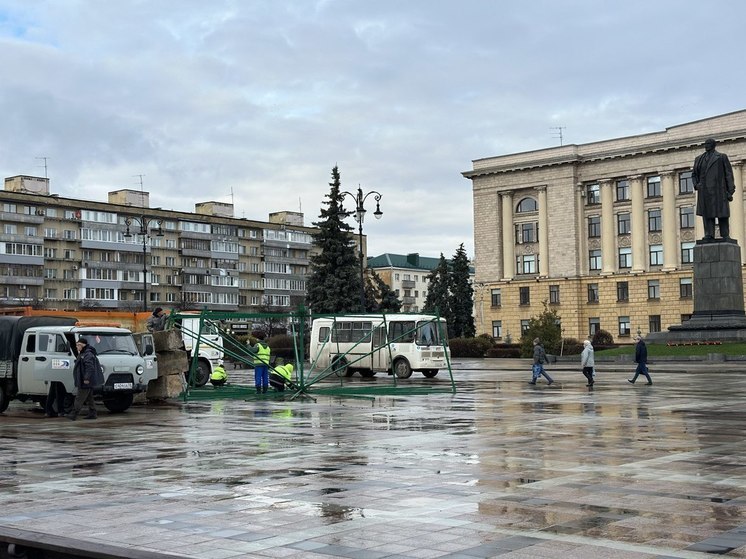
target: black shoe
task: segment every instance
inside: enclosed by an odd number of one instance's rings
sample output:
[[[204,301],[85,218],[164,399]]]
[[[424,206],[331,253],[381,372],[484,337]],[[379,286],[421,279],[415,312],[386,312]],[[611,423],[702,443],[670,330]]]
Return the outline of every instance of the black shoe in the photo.
[[[72,421],[78,420],[77,419],[77,413],[71,413],[66,415],[66,417]]]
[[[627,379],[627,383],[628,382],[632,384],[636,383],[635,382],[635,381],[631,379]]]
[[[97,414],[87,414],[84,419],[97,419]]]
[[[653,384],[652,381],[645,384],[649,385],[652,385]]]
[[[549,385],[553,384],[554,381],[552,380],[548,380],[548,383],[547,384]]]
[[[45,413],[45,417],[48,418],[54,418],[58,417],[58,414],[56,413]]]
[[[527,383],[530,385],[536,385],[536,382],[535,381],[531,381]]]
[[[256,389],[256,394],[261,394],[261,389],[259,388]]]

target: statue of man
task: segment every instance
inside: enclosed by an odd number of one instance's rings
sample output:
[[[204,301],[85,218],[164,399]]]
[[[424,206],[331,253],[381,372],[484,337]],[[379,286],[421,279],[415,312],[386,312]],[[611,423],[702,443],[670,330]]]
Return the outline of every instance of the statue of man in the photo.
[[[728,156],[715,150],[716,140],[708,139],[704,142],[705,152],[695,159],[692,174],[694,189],[698,192],[696,214],[702,216],[705,234],[703,240],[708,241],[715,240],[715,223],[717,218],[721,237],[726,240],[730,239],[729,230],[729,202],[732,201],[735,190],[733,171]]]

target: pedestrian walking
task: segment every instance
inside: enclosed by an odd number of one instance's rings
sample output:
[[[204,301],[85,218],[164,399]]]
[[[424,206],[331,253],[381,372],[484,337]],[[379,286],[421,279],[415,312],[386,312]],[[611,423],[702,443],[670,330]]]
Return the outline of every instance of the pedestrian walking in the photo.
[[[634,384],[640,374],[647,378],[647,385],[652,385],[652,381],[647,366],[647,347],[641,336],[638,335],[634,338],[637,343],[635,349],[635,361],[637,365],[633,379],[626,379],[629,383]]]
[[[588,382],[586,386],[593,387],[594,383],[594,368],[595,364],[594,357],[594,350],[590,340],[584,340],[583,344],[584,348],[581,354],[581,363],[582,371]]]
[[[545,351],[538,337],[533,340],[533,355],[532,376],[532,380],[527,384],[536,385],[536,382],[540,376],[544,376],[547,380],[548,385],[551,385],[554,381],[546,372],[543,367],[544,363],[548,362]]]
[[[96,350],[90,345],[86,339],[81,337],[76,343],[78,354],[73,371],[75,385],[78,389],[73,406],[73,410],[66,416],[72,420],[76,420],[84,404],[88,407],[88,414],[84,417],[87,419],[96,419],[97,415],[93,395],[94,389],[104,384],[104,378],[99,361],[96,354]]]

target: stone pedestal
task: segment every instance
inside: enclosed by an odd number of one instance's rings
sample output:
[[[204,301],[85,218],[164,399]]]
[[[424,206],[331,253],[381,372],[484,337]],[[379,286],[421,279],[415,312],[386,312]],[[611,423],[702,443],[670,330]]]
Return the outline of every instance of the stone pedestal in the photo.
[[[691,318],[682,324],[669,327],[669,332],[650,333],[645,340],[656,343],[692,341],[696,342],[709,341],[746,341],[746,314],[744,310],[744,298],[741,268],[740,248],[735,240],[716,239],[711,241],[697,241],[694,252],[693,288],[694,312]]]

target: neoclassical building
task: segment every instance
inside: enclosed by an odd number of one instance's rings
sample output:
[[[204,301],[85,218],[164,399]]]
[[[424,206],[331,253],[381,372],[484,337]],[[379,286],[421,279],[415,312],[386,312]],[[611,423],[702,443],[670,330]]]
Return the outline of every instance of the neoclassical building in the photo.
[[[545,304],[559,312],[564,336],[584,339],[599,329],[608,330],[619,342],[630,341],[633,334],[661,331],[689,317],[693,310],[692,265],[694,243],[703,236],[702,219],[695,215],[696,201],[690,170],[707,137],[717,139],[717,150],[730,156],[737,188],[731,206],[731,236],[738,241],[744,262],[744,162],[746,158],[746,110],[670,127],[665,131],[579,145],[572,145],[476,160],[464,176],[472,181],[475,246],[475,301],[477,330],[504,340],[508,336],[517,341],[530,318],[541,313]]]

